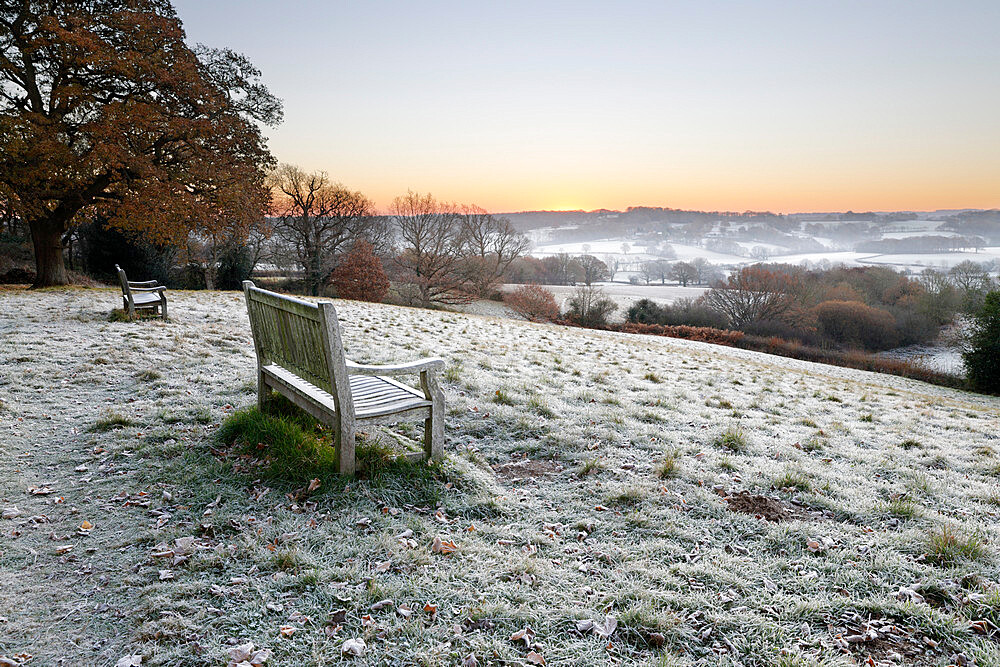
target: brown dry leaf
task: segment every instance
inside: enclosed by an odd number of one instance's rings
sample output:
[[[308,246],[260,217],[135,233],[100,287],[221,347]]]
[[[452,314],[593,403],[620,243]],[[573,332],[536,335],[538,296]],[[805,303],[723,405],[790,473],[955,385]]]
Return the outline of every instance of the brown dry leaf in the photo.
[[[376,563],[376,564],[374,569],[376,573],[381,573],[388,572],[391,566],[391,561],[384,561]]]
[[[280,634],[287,637],[291,637],[295,633],[296,629],[294,626],[288,625],[282,625],[279,629]]]
[[[412,614],[412,609],[406,604],[401,604],[396,608],[396,612],[405,619],[408,619]]]
[[[307,487],[307,492],[312,492],[319,488],[321,484],[320,480],[318,478],[314,478],[310,480],[310,481]]]
[[[514,642],[522,641],[523,640],[526,646],[530,646],[534,638],[535,632],[531,628],[526,626],[525,628],[514,633],[510,636],[510,640]]]
[[[457,550],[457,546],[453,541],[447,540],[442,540],[439,536],[435,536],[431,546],[432,553],[436,553],[446,555],[454,552]]]
[[[346,655],[359,657],[363,655],[366,649],[366,645],[363,639],[359,638],[352,638],[346,640],[342,645],[341,650],[342,654]]]
[[[81,525],[80,528],[83,530],[90,530],[93,528],[93,524],[87,520],[84,520]]]
[[[437,614],[438,606],[429,602],[424,604],[423,610],[428,613],[432,615]]]
[[[533,664],[538,665],[546,665],[545,660],[543,656],[539,653],[534,651],[530,651],[526,656],[526,661]]]
[[[377,611],[386,607],[390,607],[394,605],[394,601],[390,599],[383,599],[371,605],[370,610],[373,611]]]

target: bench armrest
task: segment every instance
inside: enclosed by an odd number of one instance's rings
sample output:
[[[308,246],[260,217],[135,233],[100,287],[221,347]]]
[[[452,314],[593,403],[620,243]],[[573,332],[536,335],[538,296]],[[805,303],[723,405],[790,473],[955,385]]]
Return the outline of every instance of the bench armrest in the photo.
[[[130,288],[131,291],[136,292],[163,292],[166,288],[163,286],[156,286],[158,287],[144,288]]]
[[[384,376],[412,374],[428,371],[434,371],[445,367],[445,362],[442,358],[433,357],[400,364],[377,365],[359,364],[348,360],[346,364],[348,373],[355,375],[380,375]]]
[[[149,281],[128,281],[129,286],[132,287],[157,286],[157,280],[151,280]]]

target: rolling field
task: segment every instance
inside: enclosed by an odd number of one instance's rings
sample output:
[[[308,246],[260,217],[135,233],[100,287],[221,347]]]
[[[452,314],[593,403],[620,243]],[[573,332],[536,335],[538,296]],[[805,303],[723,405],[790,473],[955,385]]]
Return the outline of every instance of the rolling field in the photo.
[[[238,665],[248,642],[268,652],[267,666],[334,665],[895,665],[1000,664],[1000,484],[1000,400],[881,375],[687,341],[538,325],[490,317],[337,301],[349,356],[363,362],[403,361],[431,354],[446,358],[447,460],[439,466],[395,466],[359,479],[279,480],[267,477],[256,459],[228,448],[214,436],[225,418],[256,402],[254,356],[241,293],[169,291],[171,321],[109,322],[121,299],[115,290],[1,288],[0,301],[0,654],[14,665]],[[371,430],[365,442],[383,448],[393,439]]]

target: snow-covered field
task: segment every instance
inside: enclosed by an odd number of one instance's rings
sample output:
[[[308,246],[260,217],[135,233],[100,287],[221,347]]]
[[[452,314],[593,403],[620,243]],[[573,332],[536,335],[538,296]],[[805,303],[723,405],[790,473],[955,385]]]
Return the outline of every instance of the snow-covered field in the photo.
[[[741,241],[737,244],[748,250],[759,246],[769,249],[772,254],[766,261],[779,263],[815,265],[822,262],[853,267],[871,265],[886,265],[899,270],[906,270],[917,273],[926,268],[945,270],[964,261],[972,261],[977,263],[1000,262],[1000,247],[987,247],[978,252],[964,252],[885,254],[863,252],[831,250],[826,252],[783,254],[781,247],[772,244]],[[657,255],[646,253],[646,247],[641,244],[629,243],[629,253],[623,253],[622,246],[627,240],[619,238],[585,243],[549,244],[536,246],[531,253],[535,257],[541,258],[561,253],[566,253],[574,256],[588,253],[602,258],[607,255],[612,255],[625,264],[658,259]],[[686,261],[701,258],[712,264],[723,266],[738,266],[752,264],[762,261],[754,258],[716,252],[699,246],[671,243],[677,260]],[[908,235],[889,233],[885,238],[894,238]],[[817,239],[822,242],[830,239]]]
[[[170,292],[171,321],[108,322],[121,297],[113,290],[0,291],[0,577],[0,655],[33,654],[30,665],[113,665],[125,655],[142,655],[142,665],[224,665],[231,646],[248,641],[274,652],[266,665],[393,664],[703,665],[1000,664],[1000,558],[997,554],[1000,459],[1000,400],[875,374],[681,340],[615,334],[435,311],[337,301],[349,355],[360,361],[401,361],[432,353],[446,357],[448,460],[420,485],[407,479],[325,480],[307,502],[285,496],[293,488],[269,487],[247,462],[215,449],[212,432],[232,411],[254,403],[254,358],[241,294]],[[363,639],[367,647],[360,658],[342,657],[348,639]],[[456,544],[453,554],[433,553],[434,537]]]

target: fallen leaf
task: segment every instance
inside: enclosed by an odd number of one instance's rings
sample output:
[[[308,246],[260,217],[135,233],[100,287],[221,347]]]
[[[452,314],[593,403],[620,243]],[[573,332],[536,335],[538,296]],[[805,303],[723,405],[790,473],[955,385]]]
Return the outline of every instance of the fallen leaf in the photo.
[[[162,581],[166,580],[170,580],[174,578],[172,571],[168,569],[159,570],[159,580]]]
[[[533,664],[538,665],[546,665],[544,658],[541,654],[534,651],[530,651],[526,656],[526,661]]]
[[[287,637],[291,637],[295,633],[296,629],[294,626],[286,625],[282,625],[279,629],[280,634]]]
[[[377,611],[386,607],[394,606],[394,601],[390,599],[383,599],[373,604],[370,608],[371,611]]]
[[[431,547],[432,553],[436,553],[446,555],[454,552],[457,550],[457,546],[453,541],[447,540],[443,540],[438,536],[434,537]]]
[[[359,657],[363,655],[366,649],[366,645],[363,639],[359,638],[352,638],[346,640],[341,647],[342,654]]]
[[[432,615],[437,614],[438,606],[429,602],[424,604],[423,610],[428,613]]]
[[[114,667],[137,667],[141,665],[143,658],[142,654],[132,654],[121,657],[116,663]]]
[[[514,633],[510,636],[510,640],[516,643],[523,640],[526,646],[530,646],[536,633],[527,626],[524,628]]]
[[[55,550],[57,554],[64,554],[72,551],[75,545],[63,545],[56,548]]]
[[[81,525],[80,528],[83,530],[90,530],[93,528],[93,524],[87,520],[84,520]]]
[[[11,507],[7,507],[3,509],[2,514],[2,519],[11,519],[15,518],[21,514],[16,505]]]

